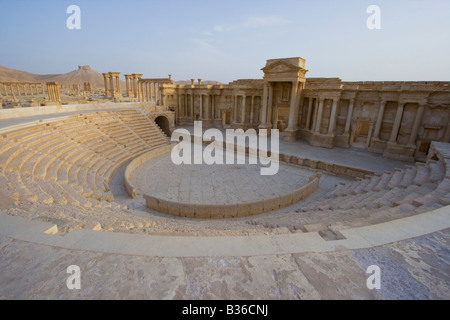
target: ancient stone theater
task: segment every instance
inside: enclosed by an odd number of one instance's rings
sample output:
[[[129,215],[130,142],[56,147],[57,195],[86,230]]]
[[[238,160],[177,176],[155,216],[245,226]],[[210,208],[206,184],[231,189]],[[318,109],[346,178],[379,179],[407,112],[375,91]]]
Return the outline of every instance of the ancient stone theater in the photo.
[[[82,265],[91,282],[82,292],[88,297],[117,297],[117,292],[103,283],[100,291],[100,274],[117,288],[130,282],[135,289],[121,292],[118,297],[181,298],[386,298],[380,293],[366,288],[366,268],[371,264],[386,264],[384,270],[408,270],[398,276],[412,288],[408,297],[449,298],[450,288],[448,269],[448,230],[450,222],[450,82],[426,81],[379,81],[347,82],[337,78],[308,78],[307,61],[298,57],[266,60],[262,79],[241,79],[225,84],[197,79],[177,83],[170,74],[167,78],[148,78],[141,74],[126,74],[122,82],[120,72],[104,72],[102,87],[95,87],[89,82],[61,86],[57,81],[44,83],[0,82],[1,103],[0,118],[0,234],[3,259],[19,264],[8,258],[19,252],[28,253],[37,269],[23,268],[38,279],[28,291],[9,280],[3,284],[14,297],[70,297],[74,294],[57,285],[69,264]],[[191,134],[184,137],[205,152],[214,144],[226,152],[227,140],[197,140],[194,124],[201,120],[201,136],[208,128],[224,134],[231,129],[245,138],[230,151],[247,162],[230,164],[174,164],[170,153],[181,140],[170,139],[176,129]],[[265,130],[279,129],[279,149],[247,146],[245,133]],[[276,159],[279,169],[276,175],[264,176],[259,173],[263,163],[249,164],[253,152],[270,154]],[[45,268],[63,269],[60,278],[46,278]],[[324,270],[336,270],[324,284]],[[12,276],[12,268],[2,267],[1,273]],[[119,268],[121,264],[128,265],[132,273]],[[78,71],[93,73],[85,65]],[[202,289],[192,286],[192,276]],[[395,292],[396,283],[386,284]],[[49,258],[63,255],[67,260]],[[0,296],[10,296],[1,289]],[[142,264],[148,269],[138,271]]]

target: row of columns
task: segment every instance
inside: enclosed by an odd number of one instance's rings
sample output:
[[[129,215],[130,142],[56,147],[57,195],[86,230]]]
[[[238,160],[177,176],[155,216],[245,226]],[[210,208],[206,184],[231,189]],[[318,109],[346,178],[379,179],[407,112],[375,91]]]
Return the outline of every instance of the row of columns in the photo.
[[[136,95],[139,99],[140,102],[148,102],[152,101],[156,103],[161,100],[159,98],[160,93],[159,84],[160,83],[146,80],[139,80],[137,87],[137,95]]]
[[[323,109],[325,98],[316,98],[308,97],[308,105],[306,127],[308,130],[311,125],[311,121],[313,121],[313,125],[311,129],[314,133],[320,133],[320,129],[322,120]],[[400,101],[398,105],[394,122],[389,141],[391,143],[397,143],[397,140],[403,116],[404,108],[407,102]],[[424,103],[419,103],[417,111],[412,128],[410,138],[409,136],[408,145],[413,146],[415,144],[420,127],[424,111],[425,105]],[[388,102],[387,100],[381,100],[375,125],[375,127],[372,138],[375,139],[379,139],[379,137],[383,120],[385,108]],[[333,102],[328,129],[328,134],[333,134],[335,130],[337,110],[339,99],[334,98]],[[355,99],[350,99],[349,104],[344,131],[344,135],[349,134],[352,116],[353,114]],[[319,103],[315,113],[312,118],[311,116],[314,100],[316,104]]]
[[[104,78],[105,92],[106,97],[111,97],[113,98],[118,95],[120,96],[121,94],[120,80],[119,75],[120,77],[120,72],[110,72],[108,73],[104,73],[102,74]]]
[[[295,132],[298,128],[298,115],[299,105],[301,94],[303,87],[303,83],[300,81],[292,81],[289,115],[288,128],[287,126],[286,131]],[[263,99],[261,113],[261,128],[268,128],[272,126],[271,120],[272,116],[273,98],[273,93],[274,89],[273,87],[275,82],[267,81],[264,83],[263,94]]]
[[[244,94],[237,94],[233,96],[233,102],[232,115],[233,123],[238,124],[245,124],[245,118],[247,111],[247,102],[246,104],[247,96]],[[249,120],[250,124],[253,124],[254,120],[254,108],[255,96],[253,95],[251,96],[250,111]],[[237,110],[238,102],[238,96],[242,97],[241,106],[241,117],[240,122],[236,121],[238,120],[238,114]]]
[[[45,92],[45,87],[43,83],[1,83],[1,87],[3,88],[4,95],[9,98],[8,88],[13,99],[16,99],[16,93],[14,89],[16,89],[17,93],[18,96],[22,96],[22,91],[24,96],[28,95],[28,91],[31,96],[37,95],[41,93],[44,94]]]
[[[188,117],[188,113],[191,118],[195,117],[194,116],[194,96],[198,96],[199,98],[200,119],[207,120],[214,119],[215,117],[216,106],[215,101],[215,94],[206,94],[200,93],[197,95],[187,93],[183,95],[181,94],[178,95],[178,105],[182,108],[184,117]],[[205,105],[203,105],[203,97],[207,97]]]
[[[48,99],[50,101],[61,101],[60,92],[60,85],[56,82],[47,82],[46,85],[47,85]]]
[[[132,74],[128,75],[125,75],[126,88],[127,96],[130,97],[139,97],[139,90],[138,83],[142,78],[143,74]]]

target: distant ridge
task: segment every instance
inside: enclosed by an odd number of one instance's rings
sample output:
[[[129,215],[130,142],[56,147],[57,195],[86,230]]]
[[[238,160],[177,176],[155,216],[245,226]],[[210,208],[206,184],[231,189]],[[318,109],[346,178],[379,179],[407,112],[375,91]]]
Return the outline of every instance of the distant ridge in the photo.
[[[63,85],[69,86],[74,84],[78,84],[82,86],[85,82],[90,82],[92,87],[97,88],[104,88],[104,82],[102,74],[92,69],[87,65],[84,66],[78,66],[78,69],[64,74],[59,74],[39,75],[18,70],[6,68],[7,67],[0,66],[0,81],[7,82],[23,81],[24,82],[39,82],[56,81]]]

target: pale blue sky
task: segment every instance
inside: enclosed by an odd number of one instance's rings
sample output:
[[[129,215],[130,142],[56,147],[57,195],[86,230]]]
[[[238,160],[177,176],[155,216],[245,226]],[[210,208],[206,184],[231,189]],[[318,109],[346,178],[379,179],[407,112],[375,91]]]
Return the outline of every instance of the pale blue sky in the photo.
[[[261,78],[266,59],[300,56],[306,60],[309,77],[339,77],[345,81],[369,80],[450,80],[450,0],[317,0],[313,1],[291,0],[189,0],[156,1],[150,0],[69,0],[0,0],[0,65],[11,68],[42,74],[70,72],[80,65],[88,64],[99,72],[143,73],[145,78],[166,77],[170,72],[175,80],[197,78],[227,82],[242,78]],[[66,29],[67,7],[72,4],[78,5],[81,10],[81,30]],[[370,30],[366,27],[367,7],[374,4],[381,8],[381,30]]]

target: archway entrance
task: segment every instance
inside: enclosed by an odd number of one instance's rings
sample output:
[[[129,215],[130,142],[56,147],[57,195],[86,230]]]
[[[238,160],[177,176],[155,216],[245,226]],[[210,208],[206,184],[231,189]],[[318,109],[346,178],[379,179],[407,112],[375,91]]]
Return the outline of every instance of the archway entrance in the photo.
[[[171,135],[170,127],[168,119],[164,116],[158,116],[155,120],[155,122],[162,130],[169,138]]]

